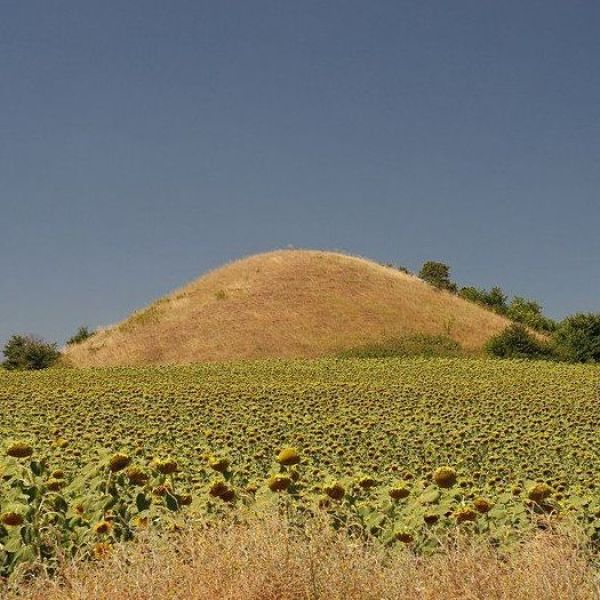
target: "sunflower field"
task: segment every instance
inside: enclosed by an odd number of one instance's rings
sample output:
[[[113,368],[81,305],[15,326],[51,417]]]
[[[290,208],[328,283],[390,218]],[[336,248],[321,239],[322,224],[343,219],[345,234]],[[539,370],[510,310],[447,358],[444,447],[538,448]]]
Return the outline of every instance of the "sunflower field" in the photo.
[[[102,559],[115,541],[131,540],[141,528],[158,527],[172,532],[189,520],[248,518],[269,510],[280,510],[301,527],[303,517],[319,512],[353,535],[375,536],[387,544],[403,544],[416,552],[428,552],[457,532],[486,536],[498,547],[509,545],[526,531],[549,526],[553,519],[576,522],[593,543],[600,544],[600,368],[594,366],[478,359],[416,359],[267,361],[182,367],[50,370],[39,372],[0,372],[0,432],[2,439],[0,466],[0,575],[6,577],[28,565],[41,564],[50,569],[64,556]]]

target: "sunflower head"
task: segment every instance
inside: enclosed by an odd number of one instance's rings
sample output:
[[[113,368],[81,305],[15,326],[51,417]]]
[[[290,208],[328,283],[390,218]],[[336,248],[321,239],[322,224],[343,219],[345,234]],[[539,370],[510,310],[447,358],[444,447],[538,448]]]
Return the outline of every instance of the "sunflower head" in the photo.
[[[0,521],[3,525],[12,526],[19,526],[23,524],[24,520],[23,516],[19,513],[10,511],[12,512],[6,512],[0,515]]]
[[[448,466],[444,466],[439,468],[434,471],[433,476],[433,480],[439,487],[444,488],[450,488],[456,483],[457,479],[457,475],[456,470]]]
[[[342,500],[345,494],[345,488],[341,483],[337,482],[333,482],[324,486],[323,490],[328,497],[334,500],[338,501]]]
[[[107,520],[101,520],[94,525],[93,528],[94,534],[101,535],[109,533],[112,529],[113,526],[111,522]]]
[[[287,490],[291,484],[292,481],[291,478],[285,475],[273,475],[268,479],[267,485],[271,491],[275,492],[279,492]]]
[[[6,453],[9,456],[17,458],[25,458],[31,456],[33,453],[33,448],[29,443],[21,441],[17,441],[10,444],[7,449]]]
[[[131,459],[128,455],[121,453],[116,453],[110,458],[109,465],[111,472],[115,473],[120,471],[124,469],[131,463]]]
[[[396,486],[389,489],[388,494],[393,500],[397,500],[405,498],[410,495],[410,490],[403,486]]]
[[[278,463],[284,466],[289,466],[294,465],[300,462],[301,458],[296,448],[289,447],[291,448],[285,448],[280,451],[276,459]]]
[[[485,498],[481,497],[477,497],[473,502],[473,504],[476,510],[481,513],[486,513],[490,511],[494,504],[489,500]]]
[[[549,485],[545,483],[538,483],[531,486],[528,490],[528,498],[534,502],[540,504],[549,497],[553,493],[553,489]]]

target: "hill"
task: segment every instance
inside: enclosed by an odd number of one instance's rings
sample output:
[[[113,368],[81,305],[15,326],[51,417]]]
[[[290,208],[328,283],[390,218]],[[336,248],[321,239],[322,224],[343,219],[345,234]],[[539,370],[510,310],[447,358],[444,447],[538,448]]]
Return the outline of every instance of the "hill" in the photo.
[[[318,357],[361,346],[379,343],[386,339],[417,334],[436,335],[448,334],[467,351],[477,352],[491,336],[506,327],[509,322],[503,317],[445,291],[437,290],[416,277],[365,259],[332,252],[301,250],[281,250],[245,258],[213,271],[136,313],[118,325],[102,330],[85,342],[67,349],[66,358],[74,366],[107,366],[187,363],[205,361],[275,357]]]

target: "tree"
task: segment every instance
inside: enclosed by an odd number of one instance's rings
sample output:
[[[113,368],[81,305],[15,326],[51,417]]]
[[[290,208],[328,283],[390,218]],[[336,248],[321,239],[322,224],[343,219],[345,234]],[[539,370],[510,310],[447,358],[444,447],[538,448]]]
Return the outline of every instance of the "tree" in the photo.
[[[431,285],[438,288],[452,291],[456,291],[456,285],[450,280],[450,267],[444,263],[432,261],[428,261],[423,264],[419,274],[419,277]]]
[[[579,313],[565,319],[559,325],[554,338],[559,355],[564,359],[575,362],[600,362],[600,314],[588,313]]]
[[[459,295],[464,299],[481,304],[486,304],[487,296],[487,290],[478,288],[471,286],[460,288]]]
[[[39,338],[32,336],[26,336],[16,335],[11,337],[4,347],[3,352],[6,359],[2,364],[6,369],[13,370],[37,370],[46,368],[56,363],[60,355],[56,344],[47,343]]]
[[[507,296],[500,287],[496,286],[490,289],[486,294],[486,298],[485,303],[489,306],[495,310],[499,312],[504,312],[506,309]]]
[[[491,338],[486,345],[486,350],[489,354],[498,358],[519,358],[536,359],[551,358],[553,354],[552,350],[549,345],[537,339],[532,335],[528,331],[523,325],[514,323],[499,334]]]

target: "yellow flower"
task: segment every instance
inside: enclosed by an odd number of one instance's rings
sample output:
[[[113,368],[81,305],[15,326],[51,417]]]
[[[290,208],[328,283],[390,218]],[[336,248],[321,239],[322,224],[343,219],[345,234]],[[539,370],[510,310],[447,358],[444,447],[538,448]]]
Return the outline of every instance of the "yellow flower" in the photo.
[[[412,534],[408,532],[404,531],[403,532],[399,532],[395,534],[395,539],[402,542],[406,544],[409,544],[413,542],[414,538]]]
[[[12,457],[19,458],[23,458],[31,456],[33,452],[33,449],[31,445],[25,442],[13,442],[7,449],[7,455]]]
[[[106,520],[102,520],[97,523],[93,526],[93,531],[98,535],[109,533],[112,529],[112,523]]]
[[[276,459],[278,463],[284,466],[290,466],[296,464],[300,462],[300,456],[296,448],[289,447],[291,448],[285,448],[280,451]]]
[[[225,458],[211,457],[209,460],[209,466],[214,470],[220,473],[225,473],[229,468],[230,464],[229,460]]]
[[[96,560],[102,560],[106,559],[111,555],[112,549],[110,545],[104,542],[100,542],[95,544],[92,548],[92,552],[93,556]]]
[[[178,464],[176,460],[170,458],[166,458],[168,459],[157,460],[156,459],[154,463],[156,470],[163,474],[172,474],[178,471]]]
[[[65,483],[62,479],[50,478],[46,483],[47,489],[51,491],[59,491],[65,484]]]
[[[137,516],[132,519],[132,522],[134,526],[138,528],[143,529],[147,528],[149,522],[148,517],[143,517]]]
[[[235,498],[235,494],[234,490],[229,487],[225,482],[221,481],[216,481],[211,484],[209,490],[209,494],[214,497],[217,497],[224,501],[229,502]]]
[[[471,508],[465,507],[460,509],[454,513],[457,523],[461,523],[469,521],[475,521],[477,518],[477,512]]]
[[[131,458],[127,455],[121,453],[117,453],[112,456],[109,462],[110,470],[114,473],[122,470],[128,466],[131,462]]]
[[[344,497],[345,493],[345,489],[339,482],[335,482],[325,486],[323,489],[326,494],[332,499],[340,501]]]
[[[274,475],[268,480],[267,485],[271,491],[276,492],[283,491],[287,490],[291,483],[291,478],[285,475]]]
[[[0,522],[5,525],[10,526],[18,526],[23,524],[24,520],[23,516],[21,514],[14,512],[5,512],[0,517]]]
[[[127,469],[126,474],[128,478],[133,484],[138,485],[143,485],[147,482],[149,478],[148,474],[144,472],[141,468],[136,466],[133,466]]]
[[[493,503],[487,499],[482,497],[477,497],[473,503],[476,510],[481,513],[486,513],[490,511],[493,506]]]
[[[528,498],[533,501],[539,504],[545,500],[553,493],[553,489],[549,485],[545,483],[538,483],[530,487],[528,491]]]
[[[359,486],[364,489],[369,489],[373,487],[377,484],[376,480],[371,477],[366,476],[361,478],[360,478],[358,482]]]
[[[456,483],[457,477],[456,471],[450,467],[440,467],[434,472],[433,477],[434,482],[441,488],[450,488]]]
[[[401,486],[391,488],[388,492],[388,495],[395,500],[406,498],[410,495],[410,490],[405,487]]]

